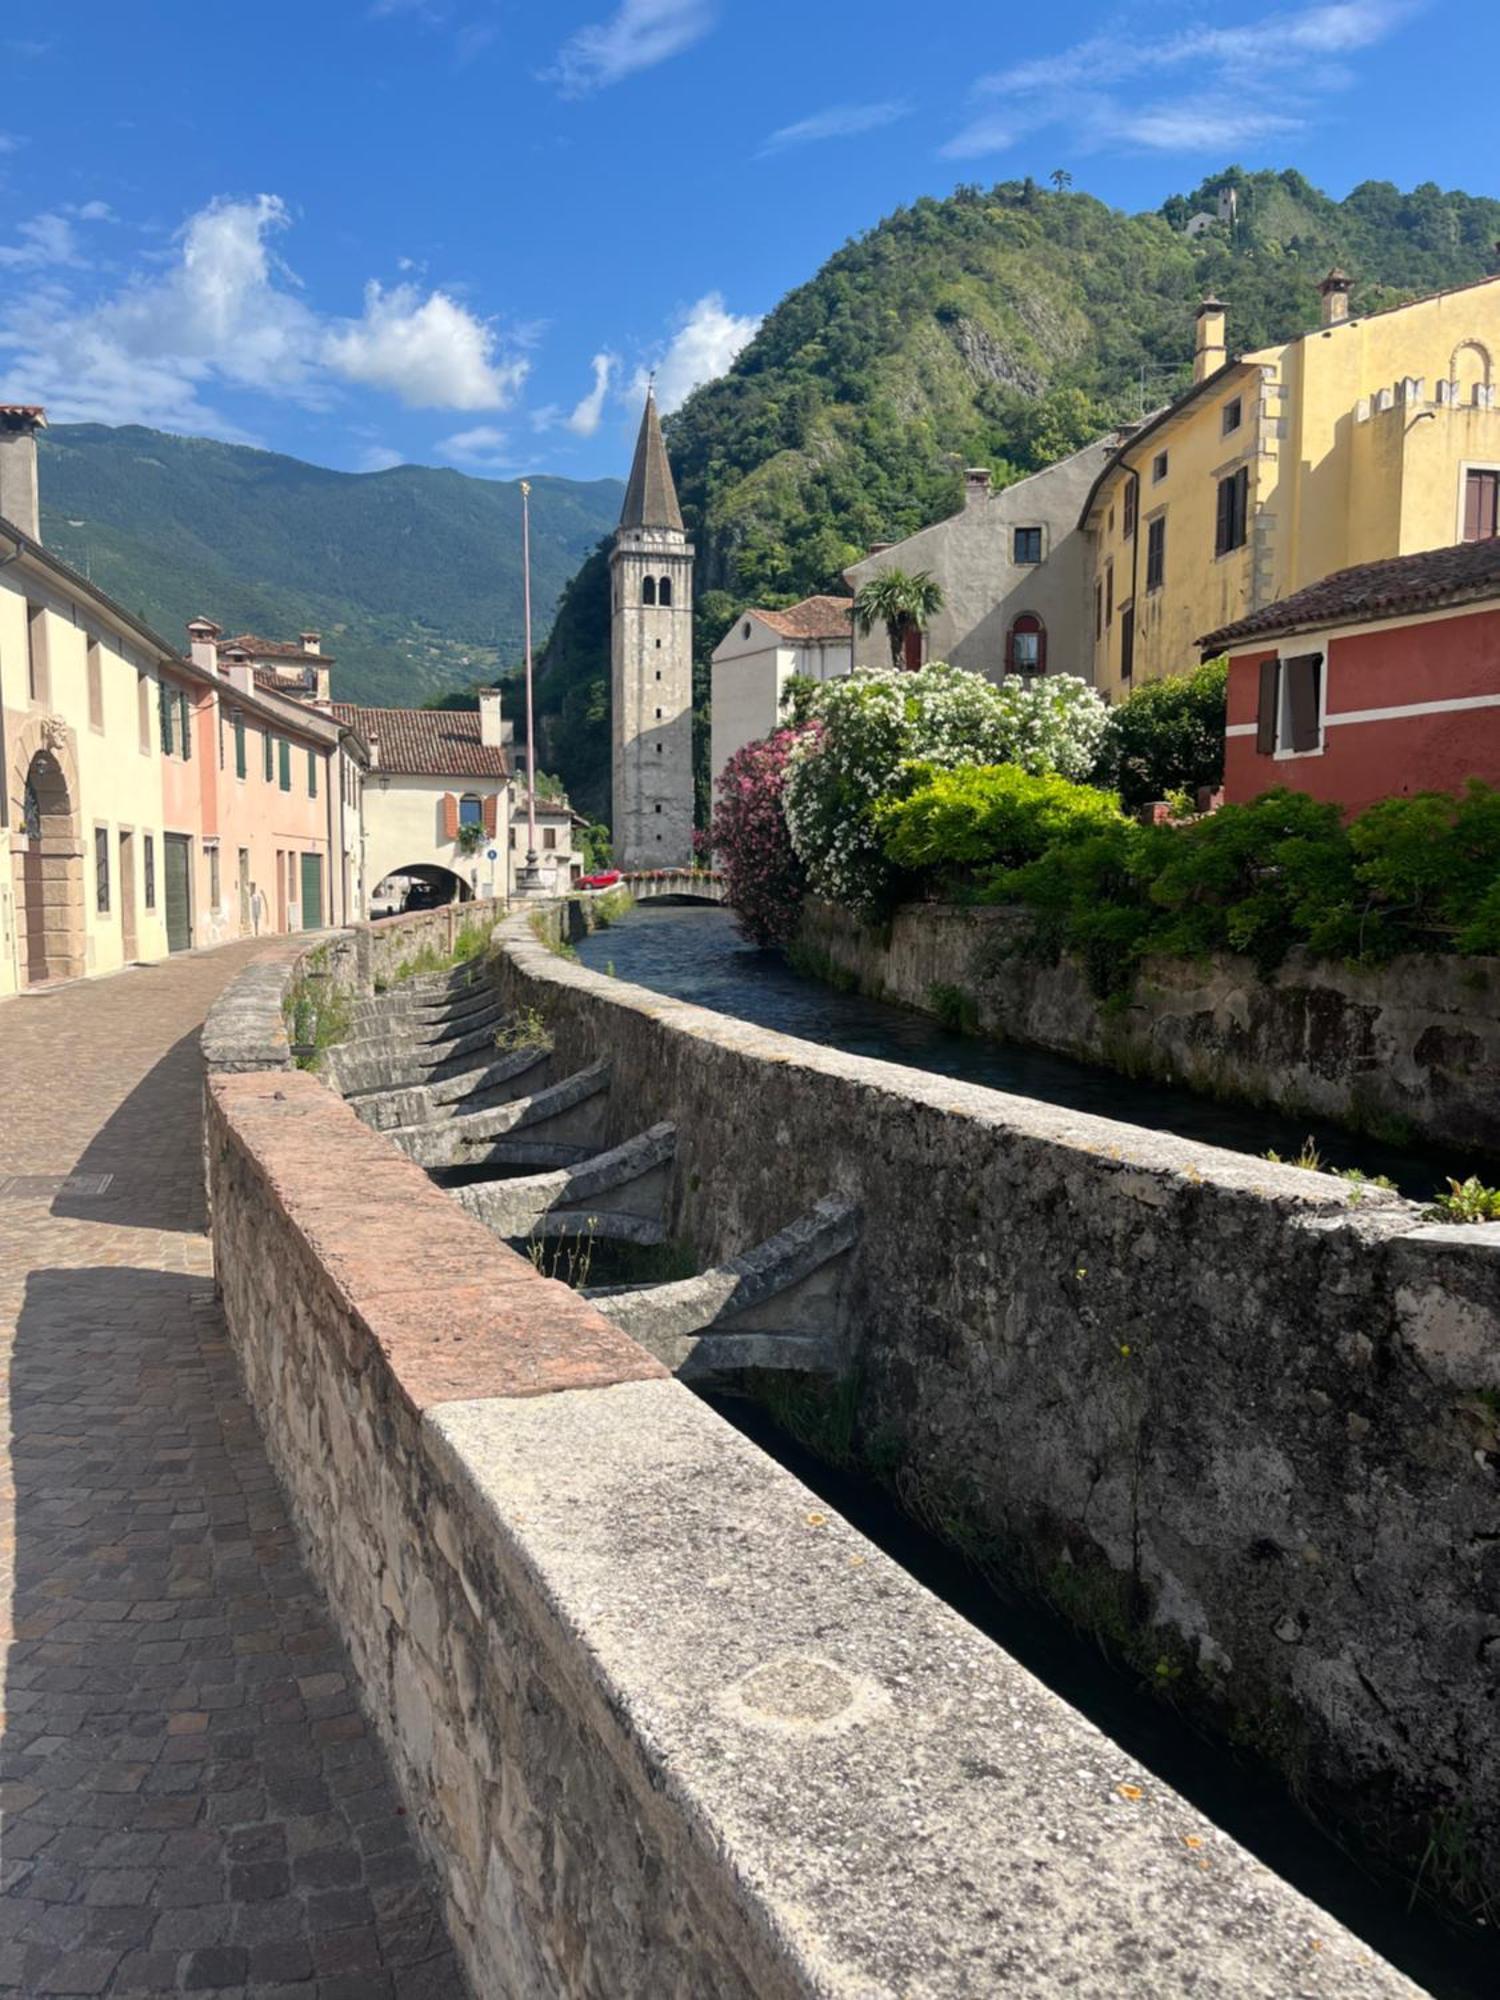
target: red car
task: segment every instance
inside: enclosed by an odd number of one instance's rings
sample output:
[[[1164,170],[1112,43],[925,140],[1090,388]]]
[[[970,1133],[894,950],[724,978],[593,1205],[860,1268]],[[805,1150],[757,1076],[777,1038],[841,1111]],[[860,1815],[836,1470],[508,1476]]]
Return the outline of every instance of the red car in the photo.
[[[603,889],[613,887],[622,879],[620,870],[609,870],[603,872],[582,876],[578,880],[576,886],[582,889]]]

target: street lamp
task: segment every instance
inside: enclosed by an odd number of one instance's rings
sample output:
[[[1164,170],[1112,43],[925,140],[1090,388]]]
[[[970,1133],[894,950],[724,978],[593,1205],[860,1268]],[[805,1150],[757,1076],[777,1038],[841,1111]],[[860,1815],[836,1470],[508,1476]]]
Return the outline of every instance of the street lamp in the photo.
[[[527,748],[527,801],[528,849],[525,867],[517,873],[517,891],[526,894],[536,894],[542,886],[537,854],[535,803],[536,766],[535,757],[531,598],[529,524],[529,481],[520,482],[522,503],[523,553],[523,602]]]

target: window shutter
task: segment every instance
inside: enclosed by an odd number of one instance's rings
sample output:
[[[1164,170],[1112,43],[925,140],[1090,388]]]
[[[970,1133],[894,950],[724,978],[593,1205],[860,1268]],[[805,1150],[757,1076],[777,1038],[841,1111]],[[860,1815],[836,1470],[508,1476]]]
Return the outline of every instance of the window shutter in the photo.
[[[457,797],[452,794],[444,794],[442,804],[442,814],[443,836],[446,841],[456,841],[458,837],[459,823],[459,809]]]
[[[487,836],[493,838],[496,834],[498,822],[498,795],[491,794],[482,800],[482,825]]]
[[[1274,753],[1276,745],[1276,718],[1279,663],[1274,657],[1262,661],[1259,670],[1259,685],[1256,750],[1258,754],[1268,756]]]
[[[1320,673],[1323,655],[1315,653],[1290,659],[1285,663],[1288,679],[1291,741],[1289,747],[1294,751],[1310,751],[1320,748],[1319,715]]]
[[[1135,627],[1135,614],[1133,602],[1121,611],[1121,679],[1130,679],[1133,675]]]

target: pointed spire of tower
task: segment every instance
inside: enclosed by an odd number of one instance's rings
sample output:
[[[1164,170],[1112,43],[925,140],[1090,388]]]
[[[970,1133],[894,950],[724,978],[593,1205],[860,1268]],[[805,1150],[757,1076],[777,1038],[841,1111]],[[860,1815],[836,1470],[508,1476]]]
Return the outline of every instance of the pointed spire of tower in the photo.
[[[684,527],[655,401],[654,386],[649,388],[620,522],[622,528],[668,529],[683,532]]]

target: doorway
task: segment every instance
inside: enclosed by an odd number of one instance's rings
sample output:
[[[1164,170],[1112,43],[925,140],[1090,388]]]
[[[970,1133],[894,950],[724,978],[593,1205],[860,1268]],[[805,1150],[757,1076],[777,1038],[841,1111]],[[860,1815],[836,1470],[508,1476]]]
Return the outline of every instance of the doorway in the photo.
[[[169,833],[164,836],[165,911],[169,951],[174,953],[190,949],[192,945],[191,838]]]
[[[301,928],[308,930],[321,929],[323,922],[322,864],[320,855],[304,853],[301,857]]]
[[[138,953],[136,918],[134,849],[133,832],[121,828],[118,839],[119,863],[119,886],[123,959],[128,965],[136,960]]]
[[[21,908],[18,915],[26,983],[35,986],[55,980],[82,977],[84,970],[83,867],[68,785],[61,764],[51,750],[41,749],[32,757],[24,780],[23,835],[19,884]]]

